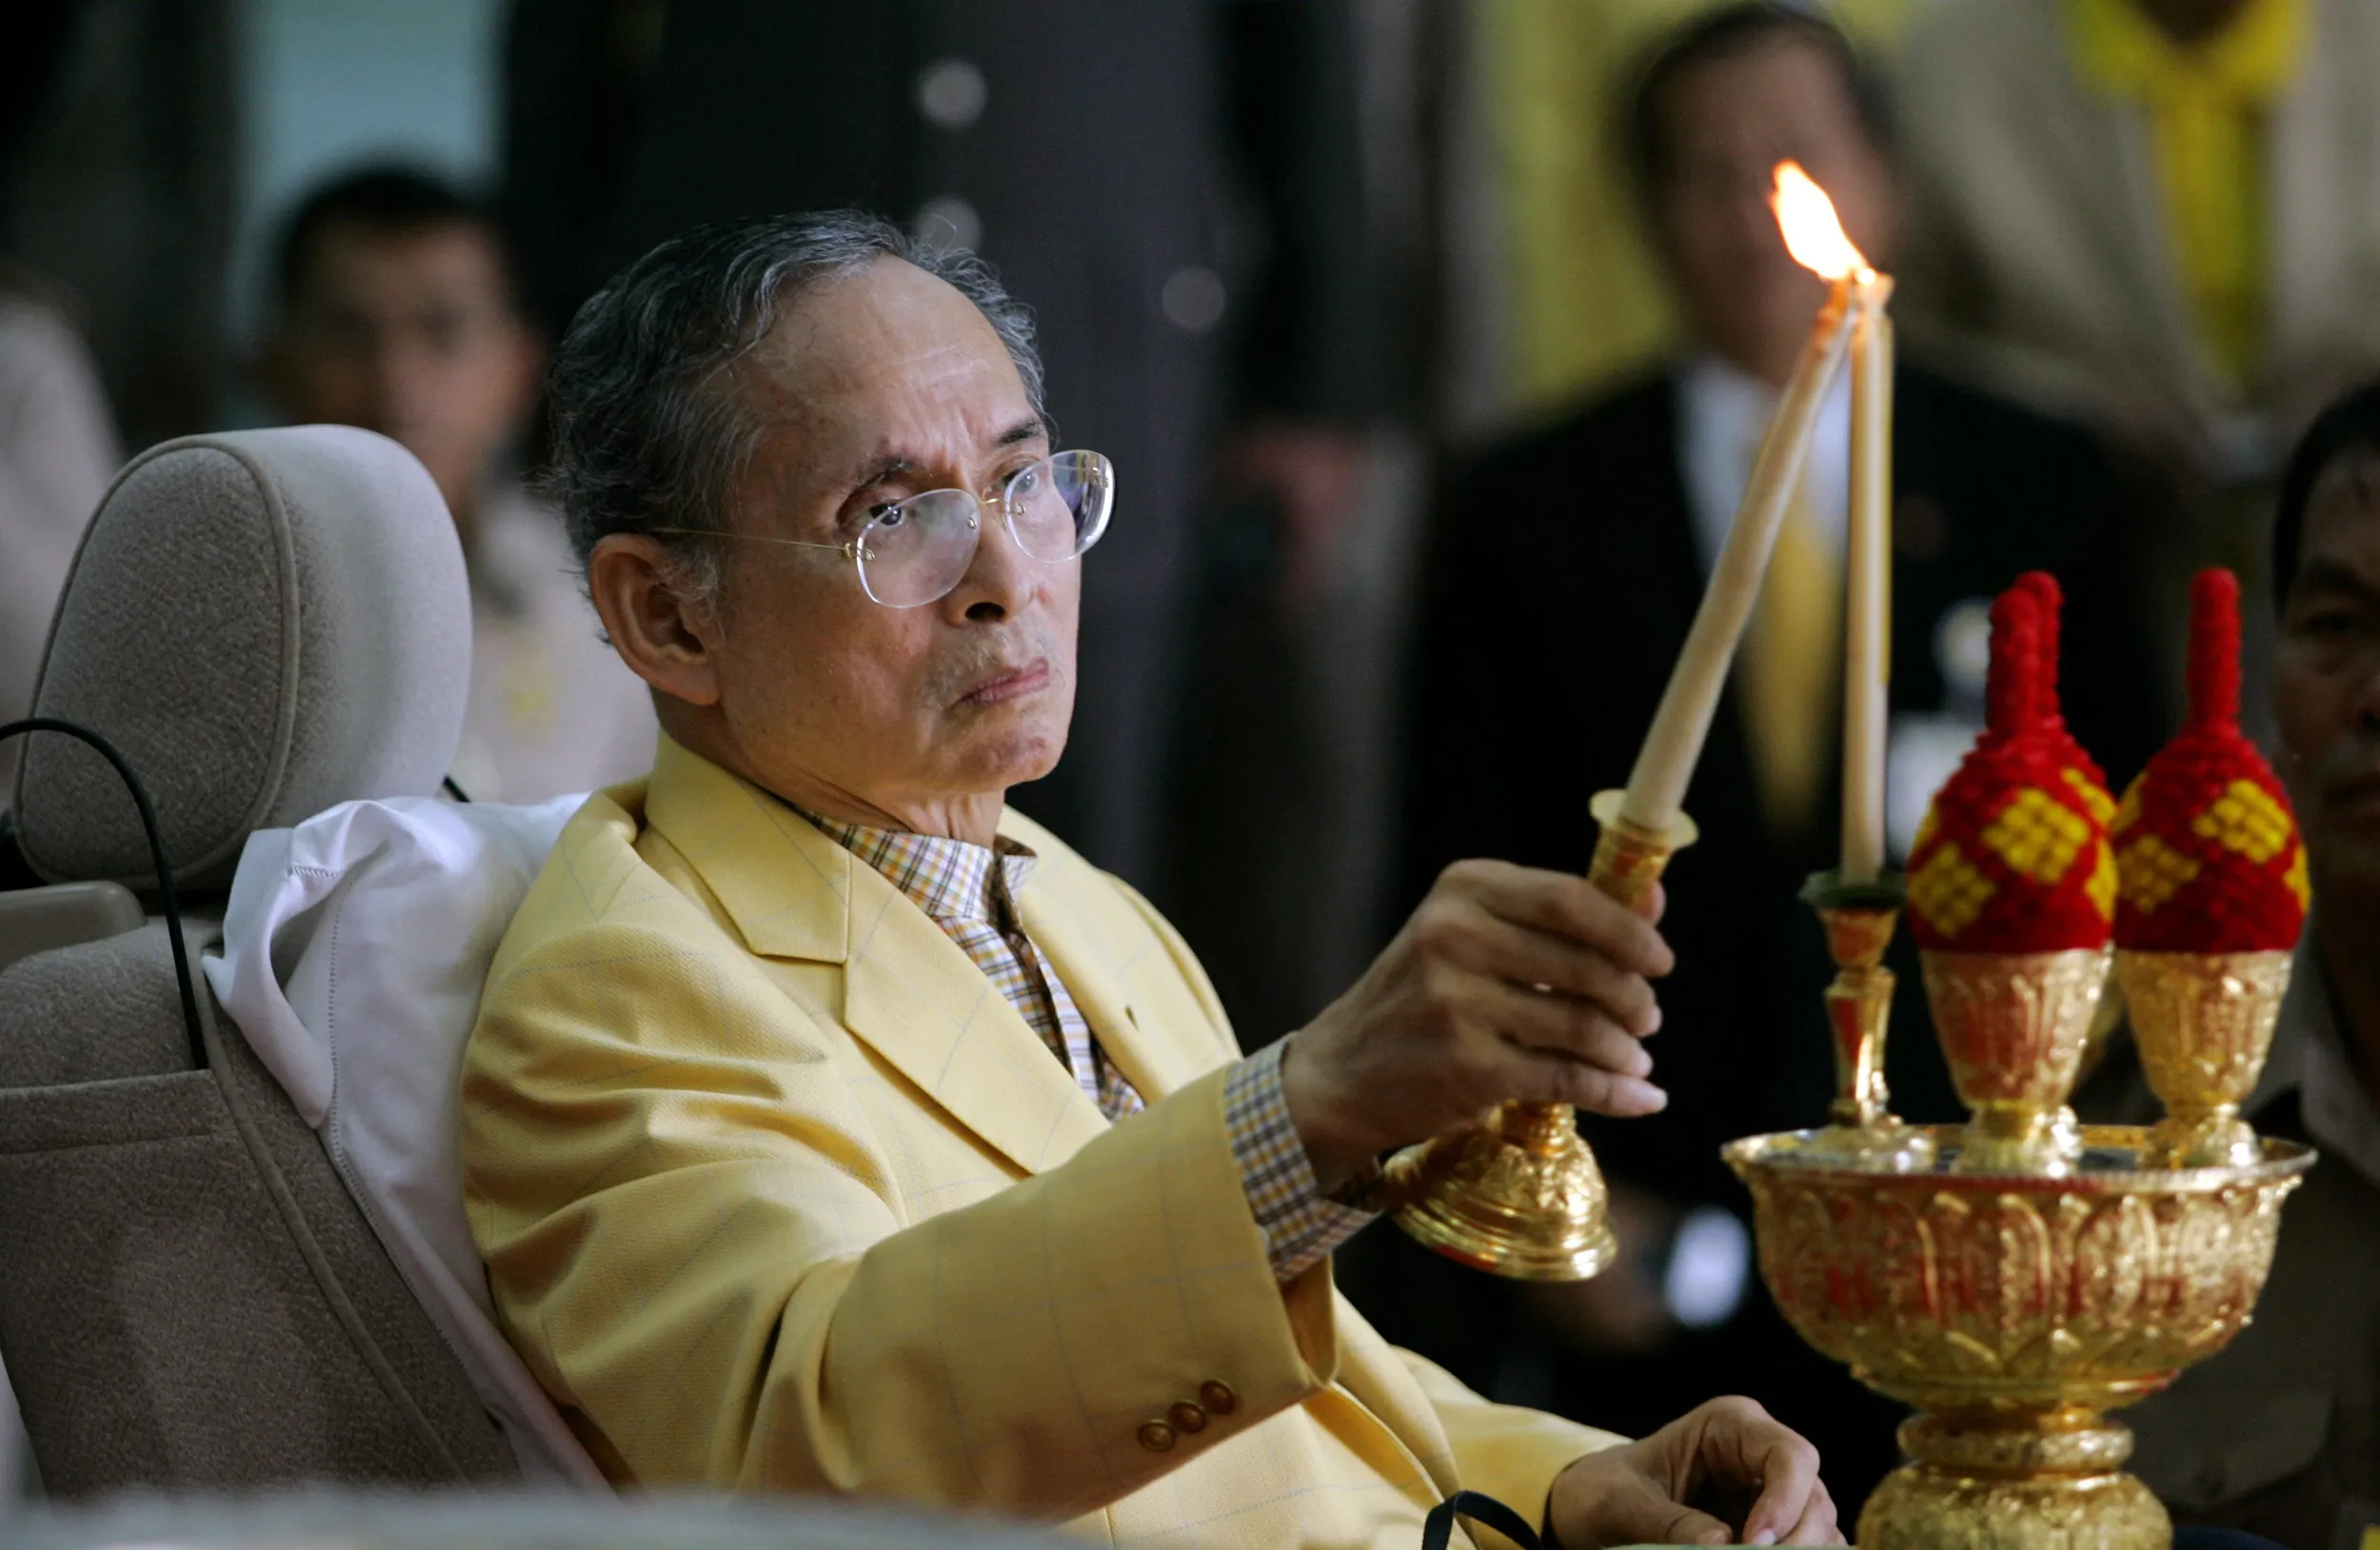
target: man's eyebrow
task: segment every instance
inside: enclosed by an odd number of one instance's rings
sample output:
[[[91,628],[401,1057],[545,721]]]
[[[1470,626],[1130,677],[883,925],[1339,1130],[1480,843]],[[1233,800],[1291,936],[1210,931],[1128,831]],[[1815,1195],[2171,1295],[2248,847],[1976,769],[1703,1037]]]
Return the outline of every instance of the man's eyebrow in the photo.
[[[2293,600],[2302,593],[2343,594],[2366,604],[2380,604],[2380,589],[2356,570],[2336,560],[2322,556],[2311,556],[2302,561],[2290,588],[2290,597]]]
[[[1047,437],[1048,429],[1046,422],[1038,415],[1016,424],[997,438],[992,445],[999,447],[1006,447]]]
[[[855,489],[865,488],[913,470],[917,465],[906,455],[895,453],[876,458],[861,467],[853,479],[851,487]]]

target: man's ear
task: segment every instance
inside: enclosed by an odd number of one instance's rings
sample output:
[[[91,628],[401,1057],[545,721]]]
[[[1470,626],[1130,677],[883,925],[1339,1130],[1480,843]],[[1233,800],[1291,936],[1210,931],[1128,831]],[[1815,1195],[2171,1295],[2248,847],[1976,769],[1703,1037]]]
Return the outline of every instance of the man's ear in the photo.
[[[614,647],[627,666],[655,688],[694,705],[709,706],[720,699],[715,653],[723,638],[715,601],[688,596],[683,568],[658,541],[645,536],[614,533],[598,540],[586,566],[590,596]]]

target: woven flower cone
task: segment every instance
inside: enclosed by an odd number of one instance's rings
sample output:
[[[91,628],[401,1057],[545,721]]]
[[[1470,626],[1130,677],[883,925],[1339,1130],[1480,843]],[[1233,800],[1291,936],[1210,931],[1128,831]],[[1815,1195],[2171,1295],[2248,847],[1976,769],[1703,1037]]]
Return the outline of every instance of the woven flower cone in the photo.
[[[2237,1116],[2266,1060],[2311,895],[2306,856],[2285,792],[2267,761],[2239,729],[2238,583],[2228,570],[2207,570],[2193,582],[2188,719],[2127,790],[2111,834],[2118,862],[2117,971],[2125,988],[2146,1075],[2168,1111],[2149,1138],[2152,1158],[2175,1166],[2251,1162],[2259,1155],[2253,1132]]]
[[[2033,595],[2038,607],[2039,647],[2038,709],[2055,751],[2062,777],[2104,825],[2112,822],[2118,807],[2102,768],[2071,732],[2063,716],[2058,679],[2062,661],[2062,587],[2050,573],[2036,570],[2021,574],[2015,584]],[[2079,1078],[2085,1081],[2098,1064],[2123,1019],[2124,999],[2112,964],[2098,1000],[2079,1068]]]
[[[2050,713],[2043,686],[2054,677],[2055,660],[2044,660],[2045,626],[2038,584],[2023,581],[1993,604],[1987,727],[1931,806],[1909,862],[1910,922],[1921,952],[1927,992],[1954,1082],[1972,1113],[1957,1165],[1968,1171],[2060,1172],[2072,1162],[2074,1133],[2062,1109],[2076,1076],[2106,972],[2116,877],[2103,819],[2071,771],[2096,772]]]

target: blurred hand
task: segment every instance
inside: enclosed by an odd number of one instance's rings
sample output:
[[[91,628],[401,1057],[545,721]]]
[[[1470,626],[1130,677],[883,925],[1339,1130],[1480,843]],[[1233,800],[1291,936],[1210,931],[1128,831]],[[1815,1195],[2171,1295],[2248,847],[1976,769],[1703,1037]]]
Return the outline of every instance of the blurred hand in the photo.
[[[1653,1063],[1638,1041],[1657,1030],[1661,1020],[1649,980],[1668,973],[1674,959],[1653,924],[1575,876],[1488,861],[1464,861],[1449,866],[1394,941],[1351,989],[1290,1040],[1281,1073],[1290,1111],[1323,1189],[1334,1190],[1383,1150],[1457,1128],[1504,1100],[1567,1103],[1623,1118],[1656,1112],[1667,1096],[1646,1079]]]
[[[1844,1543],[1831,1499],[1819,1478],[1815,1448],[1747,1398],[1732,1397],[1711,1401],[1637,1442],[1584,1456],[1557,1478],[1549,1501],[1547,1521],[1562,1550],[1592,1550],[1633,1543],[1835,1545]]]

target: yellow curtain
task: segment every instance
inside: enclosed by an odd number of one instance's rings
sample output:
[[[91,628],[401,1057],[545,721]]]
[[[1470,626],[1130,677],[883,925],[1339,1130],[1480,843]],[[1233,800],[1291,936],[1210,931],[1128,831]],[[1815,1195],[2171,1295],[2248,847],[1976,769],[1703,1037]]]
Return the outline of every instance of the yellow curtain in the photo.
[[[1660,357],[1674,346],[1676,324],[1627,175],[1617,125],[1630,74],[1659,34],[1716,6],[1721,0],[1478,0],[1497,173],[1504,194],[1512,287],[1507,336],[1517,411],[1524,418],[1555,410]],[[1833,9],[1849,32],[1871,50],[1889,47],[1914,0],[1836,0]]]

